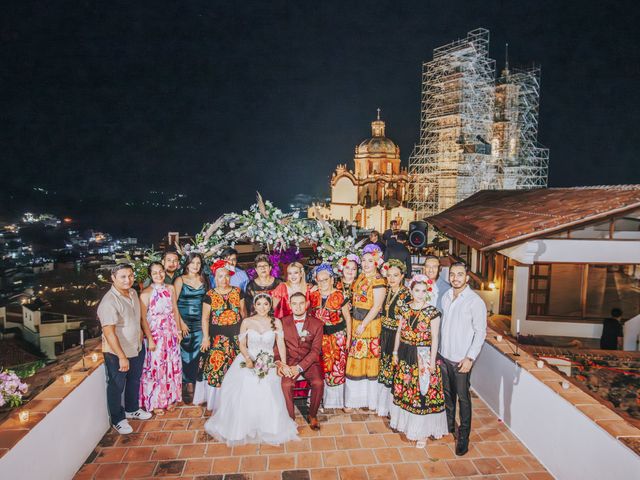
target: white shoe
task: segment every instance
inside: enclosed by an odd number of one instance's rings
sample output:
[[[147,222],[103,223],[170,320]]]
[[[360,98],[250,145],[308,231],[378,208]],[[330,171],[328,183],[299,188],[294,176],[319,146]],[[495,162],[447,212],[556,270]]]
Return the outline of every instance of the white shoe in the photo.
[[[126,419],[124,419],[117,424],[113,426],[116,431],[120,434],[129,434],[133,432],[133,429],[129,423]]]
[[[152,413],[146,411],[141,409],[136,410],[138,411],[132,412],[125,412],[125,415],[127,419],[147,420],[151,418],[152,418]]]

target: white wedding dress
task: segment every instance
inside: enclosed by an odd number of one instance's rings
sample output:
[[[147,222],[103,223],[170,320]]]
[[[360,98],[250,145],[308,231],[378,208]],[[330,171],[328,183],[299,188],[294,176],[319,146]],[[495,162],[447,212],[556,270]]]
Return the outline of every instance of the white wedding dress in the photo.
[[[251,443],[264,443],[275,445],[298,439],[296,422],[289,417],[281,385],[281,379],[274,368],[261,380],[253,370],[239,365],[245,361],[243,354],[239,354],[234,361],[225,375],[219,393],[219,406],[212,417],[205,424],[205,430],[219,441],[225,442],[229,446]],[[277,331],[269,330],[261,333],[253,329],[248,329],[246,334],[249,354],[254,360],[261,351],[273,354]],[[277,330],[278,335],[282,335],[282,330]]]

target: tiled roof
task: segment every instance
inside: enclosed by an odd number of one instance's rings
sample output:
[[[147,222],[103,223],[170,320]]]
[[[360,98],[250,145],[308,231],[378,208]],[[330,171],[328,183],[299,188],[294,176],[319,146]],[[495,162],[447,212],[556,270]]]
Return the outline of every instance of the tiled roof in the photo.
[[[22,347],[19,342],[11,338],[7,338],[0,341],[0,368],[7,368],[37,361],[41,359],[41,358],[33,354]]]
[[[623,185],[568,188],[555,188],[528,190],[483,190],[440,213],[425,220],[448,236],[458,239],[476,249],[489,250],[565,229],[572,226],[583,224],[614,214],[640,207],[640,185]]]

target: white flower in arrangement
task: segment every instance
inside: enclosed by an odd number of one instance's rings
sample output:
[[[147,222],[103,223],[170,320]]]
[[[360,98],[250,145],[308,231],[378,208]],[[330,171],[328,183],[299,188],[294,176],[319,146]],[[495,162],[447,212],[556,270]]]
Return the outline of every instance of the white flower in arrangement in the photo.
[[[229,227],[233,229],[234,227],[235,229],[235,224],[234,222],[230,222],[229,225]]]

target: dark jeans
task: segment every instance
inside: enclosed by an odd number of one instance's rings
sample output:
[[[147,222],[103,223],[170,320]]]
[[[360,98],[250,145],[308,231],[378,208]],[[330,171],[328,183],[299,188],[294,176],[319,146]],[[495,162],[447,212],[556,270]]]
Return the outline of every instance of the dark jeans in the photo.
[[[460,425],[458,435],[458,439],[468,440],[471,428],[472,410],[472,405],[470,391],[470,379],[471,371],[464,373],[460,373],[457,366],[458,362],[452,362],[440,356],[439,357],[442,362],[441,367],[448,426],[450,432],[455,432],[456,405],[459,401],[460,413]]]
[[[119,360],[117,356],[111,353],[104,353],[104,360],[107,378],[107,399],[110,418],[113,425],[117,424],[125,418],[125,411],[131,413],[139,410],[139,402],[140,382],[145,356],[144,344],[137,357],[133,357],[129,358],[129,370],[126,372],[119,372]],[[122,405],[122,395],[124,391],[124,409]]]

